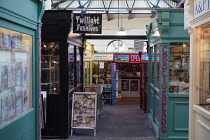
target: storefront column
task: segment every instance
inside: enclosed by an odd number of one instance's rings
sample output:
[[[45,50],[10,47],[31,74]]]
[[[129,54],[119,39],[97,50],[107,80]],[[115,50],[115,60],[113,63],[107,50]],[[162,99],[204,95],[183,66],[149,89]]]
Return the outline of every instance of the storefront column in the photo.
[[[77,87],[77,47],[78,46],[74,45],[74,87]]]
[[[69,116],[68,104],[69,98],[68,94],[69,88],[69,83],[68,85],[69,80],[67,74],[68,76],[68,49],[69,43],[59,43],[59,51],[60,53],[59,57],[60,69],[60,93],[61,97],[60,106],[61,106],[60,115],[61,117],[59,118],[66,118],[64,119],[60,119],[60,128],[61,134],[63,138],[68,138],[69,136],[69,119],[68,114]]]
[[[168,95],[169,83],[168,85],[169,77],[169,47],[170,47],[168,43],[161,43],[160,46],[160,87],[159,92],[160,90],[159,99],[159,133],[159,137],[162,139],[167,139],[167,122],[171,120],[167,120],[167,107]]]
[[[81,61],[80,70],[81,73],[79,74],[81,75],[80,79],[80,83],[81,83],[85,82],[83,81],[84,77],[84,73],[83,75],[84,71],[84,66],[83,68],[84,62],[83,64],[84,60],[84,48],[82,47],[79,48],[80,58],[80,63]],[[82,85],[82,90],[83,88],[83,84]]]
[[[88,62],[90,63],[90,77],[89,75],[90,79],[90,85],[94,84],[93,83],[92,79],[93,75],[92,76],[93,70],[92,61]]]

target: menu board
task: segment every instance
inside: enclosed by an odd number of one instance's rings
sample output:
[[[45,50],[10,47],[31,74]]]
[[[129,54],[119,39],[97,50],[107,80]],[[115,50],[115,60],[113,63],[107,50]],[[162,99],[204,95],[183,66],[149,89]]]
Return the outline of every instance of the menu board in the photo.
[[[72,130],[74,128],[78,129],[82,128],[87,129],[87,128],[92,129],[96,129],[96,110],[97,100],[97,96],[96,92],[74,92],[73,96],[72,109],[72,121],[71,126]]]
[[[132,80],[130,83],[130,89],[131,87],[130,91],[138,91],[138,80]]]
[[[122,80],[121,83],[121,90],[124,91],[129,91],[129,80]]]

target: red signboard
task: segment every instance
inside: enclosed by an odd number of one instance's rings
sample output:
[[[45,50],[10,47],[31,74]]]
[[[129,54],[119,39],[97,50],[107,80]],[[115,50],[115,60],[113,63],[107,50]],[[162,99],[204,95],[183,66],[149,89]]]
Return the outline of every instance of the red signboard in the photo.
[[[140,55],[138,54],[130,54],[130,63],[140,63],[141,59],[140,60]]]

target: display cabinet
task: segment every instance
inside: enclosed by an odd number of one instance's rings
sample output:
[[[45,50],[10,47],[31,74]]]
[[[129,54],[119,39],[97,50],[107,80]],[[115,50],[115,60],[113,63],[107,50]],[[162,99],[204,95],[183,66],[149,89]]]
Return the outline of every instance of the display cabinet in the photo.
[[[58,94],[59,92],[59,85],[60,87],[59,80],[59,57],[58,53],[59,47],[57,43],[42,43],[42,47],[41,54],[42,52],[41,61],[41,83],[42,91],[47,91],[48,94]]]
[[[25,113],[32,108],[32,81],[31,83],[32,75],[32,35],[26,34],[8,29],[0,27],[0,52],[1,56],[0,63],[0,127],[10,122],[16,118],[16,119]]]
[[[111,84],[104,84],[103,86],[102,99],[104,102],[104,104],[111,104],[111,98],[112,100],[111,95]]]
[[[97,61],[93,62],[93,84],[111,84],[111,61],[105,61],[99,62],[101,61]]]
[[[172,43],[170,49],[170,53],[169,70],[169,85],[170,83],[169,93],[177,93],[181,94],[185,93],[189,93],[189,71],[190,49],[189,43],[179,44],[181,43]]]

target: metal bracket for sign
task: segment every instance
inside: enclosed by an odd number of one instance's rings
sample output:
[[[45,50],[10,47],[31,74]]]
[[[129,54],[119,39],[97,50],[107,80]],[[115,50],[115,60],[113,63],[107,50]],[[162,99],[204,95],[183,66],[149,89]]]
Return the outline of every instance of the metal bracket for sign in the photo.
[[[94,138],[96,135],[96,123],[97,101],[97,93],[95,92],[75,92],[73,93],[72,108],[71,127],[71,137],[73,133],[73,129],[90,129],[94,130]]]

